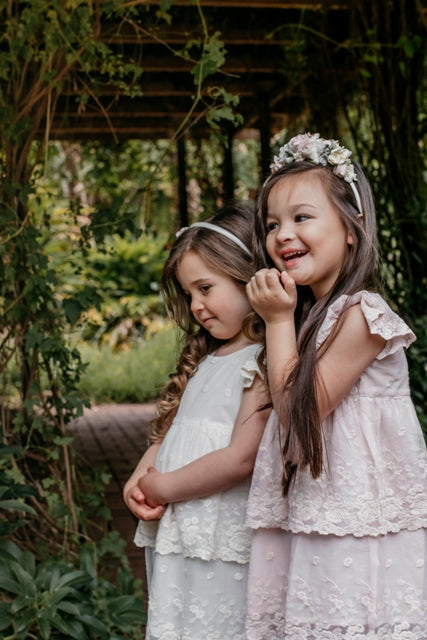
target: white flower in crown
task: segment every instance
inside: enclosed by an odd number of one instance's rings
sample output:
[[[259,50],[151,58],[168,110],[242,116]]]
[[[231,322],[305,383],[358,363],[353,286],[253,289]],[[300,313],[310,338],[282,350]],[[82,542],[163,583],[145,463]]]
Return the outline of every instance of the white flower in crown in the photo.
[[[280,148],[278,155],[273,157],[273,162],[270,166],[272,173],[278,170],[284,166],[291,163],[307,160],[315,164],[323,166],[332,165],[334,174],[350,183],[357,180],[357,178],[351,158],[351,151],[340,145],[338,141],[331,139],[322,139],[319,134],[304,133],[293,137],[290,141]]]

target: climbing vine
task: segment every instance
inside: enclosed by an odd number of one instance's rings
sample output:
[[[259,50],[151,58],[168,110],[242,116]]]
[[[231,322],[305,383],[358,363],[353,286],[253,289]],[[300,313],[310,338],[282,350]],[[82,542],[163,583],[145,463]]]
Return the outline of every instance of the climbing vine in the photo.
[[[91,517],[106,522],[102,491],[108,478],[77,467],[66,423],[82,414],[84,403],[75,390],[85,367],[78,351],[67,341],[67,333],[86,308],[99,306],[99,293],[90,285],[68,294],[60,288],[61,278],[45,249],[51,226],[51,211],[44,209],[40,192],[52,122],[59,102],[72,85],[78,108],[84,110],[89,99],[95,103],[108,121],[109,117],[98,98],[99,87],[106,84],[131,97],[141,95],[139,81],[143,72],[139,59],[125,60],[101,36],[103,22],[140,24],[137,2],[82,0],[0,0],[0,322],[1,417],[0,498],[1,587],[0,630],[7,638],[52,637],[94,638],[99,637],[132,637],[141,626],[141,606],[131,597],[130,576],[120,543],[108,544],[104,525],[93,541],[87,525]],[[218,117],[233,119],[234,98],[220,90],[214,95],[203,90],[206,78],[223,64],[225,54],[218,34],[209,37],[204,26],[199,2],[195,7],[201,19],[201,41],[192,46],[197,101],[204,100],[206,117],[218,125]],[[69,227],[75,229],[75,251],[83,256],[94,243],[102,247],[105,238],[113,232],[120,234],[135,228],[135,221],[111,208],[100,216],[95,206],[83,211],[81,203],[75,203],[64,213]],[[118,603],[116,617],[112,619],[117,590],[96,576],[102,554],[116,557],[109,565],[118,569],[122,592],[130,599]],[[49,591],[49,585],[68,589],[47,607],[43,590]],[[95,585],[104,592],[104,611],[92,592]],[[161,19],[167,19],[171,2],[161,2]],[[186,118],[177,135],[192,124]],[[26,599],[19,607],[16,603],[24,594]]]

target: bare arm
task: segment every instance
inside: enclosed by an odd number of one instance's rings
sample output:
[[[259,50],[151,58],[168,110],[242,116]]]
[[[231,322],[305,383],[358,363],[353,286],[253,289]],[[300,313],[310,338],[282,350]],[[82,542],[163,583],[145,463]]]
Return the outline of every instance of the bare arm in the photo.
[[[352,389],[362,374],[384,347],[386,341],[381,337],[371,333],[362,312],[359,303],[346,310],[341,319],[340,327],[329,348],[319,360],[318,369],[322,383],[317,390],[317,398],[320,417],[324,418],[335,409],[342,400]]]
[[[164,507],[160,506],[153,508],[147,504],[144,494],[138,486],[138,480],[147,473],[148,468],[154,465],[160,445],[161,444],[154,444],[150,446],[142,457],[123,489],[123,499],[129,509],[138,519],[145,520],[154,520],[158,519],[163,515]]]
[[[295,283],[285,271],[281,273],[276,269],[264,269],[257,272],[246,287],[249,299],[256,312],[264,319],[266,327],[266,347],[268,379],[273,405],[277,413],[279,413],[283,387],[289,374],[293,367],[298,356],[294,320],[294,312],[297,300],[297,295]]]
[[[209,453],[177,470],[161,474],[153,470],[139,480],[139,486],[149,503],[153,505],[184,501],[208,496],[230,488],[252,473],[257,451],[269,412],[268,408],[262,411],[257,410],[269,400],[263,383],[257,376],[249,389],[244,390],[241,406],[234,426],[230,444],[226,447]]]
[[[252,305],[266,323],[266,346],[268,374],[274,408],[279,413],[283,386],[298,356],[297,351],[293,317],[296,300],[296,289],[293,280],[284,272],[280,274],[274,269],[258,271],[247,286],[248,295]],[[317,367],[318,378],[321,382],[317,390],[317,396],[320,418],[323,419],[332,412],[341,401],[348,394],[362,374],[382,349],[385,343],[384,339],[379,336],[371,334],[359,305],[354,305],[345,312],[340,321],[340,326],[331,344],[319,361]]]

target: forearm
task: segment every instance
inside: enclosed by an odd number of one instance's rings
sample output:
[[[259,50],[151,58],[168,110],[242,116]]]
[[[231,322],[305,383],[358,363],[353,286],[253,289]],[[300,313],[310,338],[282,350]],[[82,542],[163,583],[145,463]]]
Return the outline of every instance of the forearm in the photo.
[[[147,473],[147,469],[155,465],[156,458],[160,447],[161,443],[157,443],[150,446],[146,451],[138,463],[132,474],[126,483],[123,489],[123,495],[126,499],[126,495],[130,488],[136,486],[140,478]]]
[[[258,410],[269,401],[265,386],[257,376],[250,389],[244,391],[240,408],[233,429],[229,445],[223,448],[215,450],[201,457],[174,471],[163,473],[152,472],[141,478],[138,485],[146,497],[148,503],[152,505],[179,502],[208,496],[229,489],[248,476],[251,472],[255,463],[256,455],[270,409]]]
[[[266,323],[266,345],[267,367],[269,386],[273,405],[277,413],[281,412],[280,409],[281,405],[283,388],[295,364],[298,357],[294,322],[293,318],[282,322],[270,323]]]
[[[155,501],[162,504],[178,502],[205,497],[229,489],[237,484],[251,473],[254,463],[254,456],[244,458],[240,458],[231,446],[212,452],[174,471],[163,473],[157,476],[155,492]],[[144,482],[142,478],[140,486],[144,491]]]

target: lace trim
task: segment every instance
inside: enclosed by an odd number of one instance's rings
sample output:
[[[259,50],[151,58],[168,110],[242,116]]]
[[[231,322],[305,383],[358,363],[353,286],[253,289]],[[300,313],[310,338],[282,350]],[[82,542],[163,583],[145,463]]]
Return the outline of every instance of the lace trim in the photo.
[[[334,467],[314,481],[308,470],[298,473],[288,496],[284,499],[281,492],[282,465],[277,427],[277,417],[273,414],[268,421],[258,454],[248,503],[246,524],[253,529],[266,528],[279,528],[293,532],[331,534],[339,536],[351,534],[357,537],[381,535],[402,530],[416,530],[427,526],[427,494],[425,481],[427,469],[427,457],[421,434],[414,439],[405,434],[406,457],[400,459],[397,453],[400,440],[395,441],[394,450],[382,449],[382,458],[372,465],[372,459],[356,441],[354,446],[361,451],[359,457],[346,460],[335,452]]]
[[[370,629],[362,624],[353,625],[345,627],[324,624],[302,625],[291,620],[286,622],[277,620],[273,615],[269,620],[267,616],[261,620],[251,620],[247,630],[247,640],[370,640],[427,640],[427,628],[425,624],[411,624],[404,622],[389,624],[382,624],[374,629]]]
[[[367,291],[361,291],[351,296],[344,295],[334,302],[328,310],[325,320],[319,331],[317,339],[317,348],[323,343],[331,331],[334,325],[342,314],[343,310],[360,303],[362,312],[367,322],[372,334],[380,335],[388,342],[377,358],[382,359],[398,350],[402,346],[406,348],[416,339],[415,335],[402,319],[395,313],[391,309],[379,294],[371,293]]]
[[[256,375],[262,377],[259,367],[256,360],[257,352],[253,358],[249,359],[241,368],[241,372],[243,379],[243,388],[249,388],[252,384],[254,380]]]

